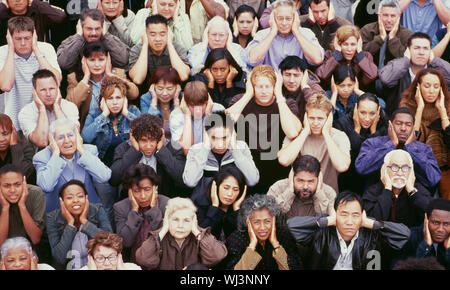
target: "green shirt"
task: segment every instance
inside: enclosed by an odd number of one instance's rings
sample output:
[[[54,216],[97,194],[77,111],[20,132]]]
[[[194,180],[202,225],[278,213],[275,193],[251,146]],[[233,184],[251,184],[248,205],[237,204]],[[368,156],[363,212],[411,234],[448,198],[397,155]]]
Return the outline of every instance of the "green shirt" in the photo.
[[[28,211],[31,217],[37,226],[43,231],[45,227],[45,216],[46,202],[44,194],[41,189],[37,186],[33,185],[28,185],[29,194],[25,204]],[[19,237],[24,237],[29,239],[23,223],[19,208],[17,203],[13,204],[10,204],[9,213],[9,227],[8,234],[7,238]],[[0,204],[0,213],[3,210]]]

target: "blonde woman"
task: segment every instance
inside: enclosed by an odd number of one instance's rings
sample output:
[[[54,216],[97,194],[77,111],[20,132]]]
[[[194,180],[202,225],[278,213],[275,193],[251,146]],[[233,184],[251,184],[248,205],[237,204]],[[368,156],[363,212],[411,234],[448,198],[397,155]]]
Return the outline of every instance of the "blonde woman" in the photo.
[[[194,263],[201,263],[210,268],[220,262],[227,254],[227,250],[224,243],[217,240],[210,232],[209,228],[205,229],[199,228],[196,213],[196,208],[192,201],[188,198],[183,198],[177,197],[168,201],[163,221],[163,225],[161,229],[151,232],[146,240],[136,252],[136,257],[137,263],[147,269],[170,270],[180,270]]]
[[[357,78],[361,81],[364,86],[368,85],[377,78],[378,69],[374,62],[371,54],[362,50],[363,43],[358,27],[351,25],[346,25],[340,27],[337,31],[333,42],[331,45],[331,50],[326,50],[324,62],[317,68],[316,73],[322,80],[330,84],[332,74],[338,65],[350,65],[353,69]]]

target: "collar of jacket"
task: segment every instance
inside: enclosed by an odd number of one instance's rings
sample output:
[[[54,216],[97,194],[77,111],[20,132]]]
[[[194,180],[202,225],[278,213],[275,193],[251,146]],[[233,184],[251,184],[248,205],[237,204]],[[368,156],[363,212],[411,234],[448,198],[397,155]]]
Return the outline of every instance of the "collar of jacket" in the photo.
[[[213,150],[210,150],[206,164],[204,170],[207,171],[219,171],[219,164],[212,151]],[[230,149],[228,149],[225,153],[223,157],[221,162],[220,167],[222,167],[228,164],[234,163],[234,159],[233,157]]]
[[[333,269],[337,262],[341,253],[339,241],[337,234],[337,230],[335,226],[332,226],[325,229],[324,234],[325,235],[323,239],[316,239],[314,242],[314,253],[312,259],[312,267],[315,269]],[[367,253],[371,250],[375,249],[376,245],[372,242],[377,239],[376,234],[371,230],[360,228],[358,233],[358,237],[355,241],[352,251],[352,266],[354,270],[364,270],[367,263]]]

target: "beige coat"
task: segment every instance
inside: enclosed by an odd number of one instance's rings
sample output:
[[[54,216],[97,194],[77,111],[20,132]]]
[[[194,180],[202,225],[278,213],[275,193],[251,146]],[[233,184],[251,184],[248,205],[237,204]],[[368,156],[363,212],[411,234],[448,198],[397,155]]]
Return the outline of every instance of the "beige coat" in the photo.
[[[267,195],[274,197],[281,208],[283,213],[287,213],[290,209],[295,197],[295,195],[293,191],[289,189],[289,182],[287,177],[286,179],[280,180],[273,184],[269,189]],[[331,210],[334,206],[334,202],[336,197],[336,193],[334,189],[327,184],[323,184],[322,190],[318,190],[313,196],[314,207],[316,214],[330,214]]]

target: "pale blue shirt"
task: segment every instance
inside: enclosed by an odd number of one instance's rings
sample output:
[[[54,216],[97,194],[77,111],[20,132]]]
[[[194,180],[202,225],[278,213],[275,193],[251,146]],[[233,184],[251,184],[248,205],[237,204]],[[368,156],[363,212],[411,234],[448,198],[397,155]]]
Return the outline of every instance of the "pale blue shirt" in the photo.
[[[437,14],[437,12],[433,4],[433,0],[429,0],[422,8],[416,0],[412,0],[408,7],[403,11],[400,24],[405,27],[409,29],[413,32],[421,32],[425,33],[429,35],[432,40],[437,31],[442,25],[442,23]]]
[[[72,270],[78,270],[87,265],[88,257],[88,255],[86,245],[89,239],[87,235],[85,233],[81,232],[81,228],[85,225],[82,225],[79,230],[76,234],[72,243],[72,255],[74,255],[74,263],[72,263]]]
[[[253,39],[248,45],[246,49],[246,62],[249,67],[254,67],[259,64],[264,64],[271,65],[277,72],[279,65],[284,58],[288,56],[294,55],[304,59],[304,53],[299,43],[292,33],[285,37],[278,33],[273,40],[271,45],[266,55],[263,59],[259,61],[254,63],[250,62],[249,55],[250,51],[254,46],[258,44],[266,38],[270,32],[270,28],[267,28],[256,33]],[[306,28],[300,27],[300,31],[306,39],[318,47],[316,48],[321,50],[322,56],[322,62],[324,58],[324,49],[320,45],[314,33],[310,29]]]
[[[141,151],[143,154],[143,156],[139,162],[140,163],[147,165],[153,168],[156,173],[157,171],[157,162],[156,158],[153,153],[151,156],[147,156]]]

